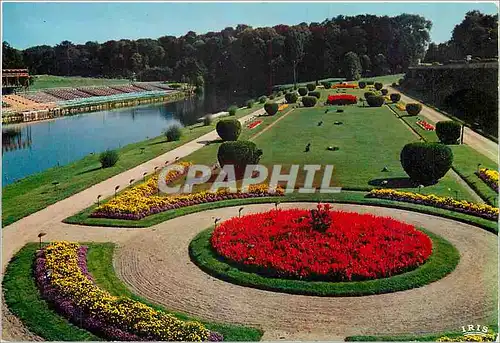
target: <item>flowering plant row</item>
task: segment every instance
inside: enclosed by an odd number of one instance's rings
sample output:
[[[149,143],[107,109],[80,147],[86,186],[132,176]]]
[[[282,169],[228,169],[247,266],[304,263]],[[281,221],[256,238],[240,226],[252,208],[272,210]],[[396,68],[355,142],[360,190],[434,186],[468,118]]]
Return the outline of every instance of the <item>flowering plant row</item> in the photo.
[[[498,193],[499,186],[498,179],[498,172],[494,170],[492,170],[485,168],[481,168],[476,174],[489,186]]]
[[[179,320],[172,315],[156,310],[144,304],[128,298],[114,296],[95,285],[87,269],[86,262],[86,254],[87,248],[71,242],[60,241],[50,244],[37,254],[35,266],[35,276],[37,284],[43,297],[52,303],[59,312],[74,323],[108,340],[127,340],[140,341],[144,340],[171,341],[191,341],[222,340],[222,335],[211,332],[198,322],[186,322]]]
[[[339,89],[343,88],[348,89],[354,89],[358,88],[358,85],[356,84],[348,84],[342,83],[340,84],[336,84],[332,85],[331,89]]]
[[[427,122],[424,120],[420,120],[415,123],[422,128],[427,131],[434,131],[435,129],[435,127],[431,124]]]
[[[480,204],[469,202],[465,200],[457,200],[450,197],[442,197],[432,194],[427,195],[423,194],[398,191],[390,189],[377,189],[369,192],[366,196],[368,197],[385,199],[408,202],[432,206],[477,216],[492,220],[498,220],[499,209],[486,204]]]
[[[256,127],[262,123],[262,120],[257,120],[247,125],[248,130],[249,129],[252,129]]]
[[[397,109],[401,111],[406,111],[406,105],[402,103],[398,103],[396,106]]]
[[[450,338],[451,337],[444,336],[437,339],[437,342],[496,342],[497,340],[497,334],[492,332],[490,332],[486,334],[472,334],[459,336]]]
[[[231,218],[216,227],[210,240],[212,246],[219,255],[240,267],[268,276],[293,278],[313,280],[346,281],[373,279],[387,277],[413,269],[424,263],[432,252],[432,242],[430,238],[411,225],[386,217],[378,217],[373,215],[333,211],[327,205],[311,212],[302,209],[278,210]]]
[[[281,104],[280,106],[279,104],[278,111],[282,111],[287,108],[288,108],[289,104]]]
[[[356,104],[357,102],[357,97],[353,95],[349,94],[336,94],[334,95],[329,95],[327,98],[327,104],[336,105],[341,105]]]

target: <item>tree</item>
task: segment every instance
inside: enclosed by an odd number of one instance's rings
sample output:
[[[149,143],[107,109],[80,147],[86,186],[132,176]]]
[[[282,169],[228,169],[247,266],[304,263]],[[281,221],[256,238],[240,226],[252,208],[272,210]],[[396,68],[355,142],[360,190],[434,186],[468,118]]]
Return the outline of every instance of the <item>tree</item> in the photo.
[[[8,43],[4,41],[2,45],[2,68],[7,69],[11,69],[22,68],[25,66],[23,60],[22,53],[18,50],[14,48],[11,47]]]
[[[293,81],[295,87],[297,83],[297,77],[296,73],[297,65],[303,60],[305,53],[305,47],[310,35],[309,31],[303,27],[290,27],[285,33],[285,44],[288,57],[291,62],[292,67],[293,71]]]
[[[347,80],[359,80],[361,76],[362,67],[359,58],[357,54],[351,51],[351,52],[346,53],[344,57],[344,62],[345,76]]]
[[[380,53],[375,56],[373,64],[373,67],[375,75],[384,75],[389,73],[386,57],[382,54]]]
[[[369,56],[365,54],[363,54],[360,60],[363,71],[363,74],[366,75],[370,72],[371,68],[371,60]]]

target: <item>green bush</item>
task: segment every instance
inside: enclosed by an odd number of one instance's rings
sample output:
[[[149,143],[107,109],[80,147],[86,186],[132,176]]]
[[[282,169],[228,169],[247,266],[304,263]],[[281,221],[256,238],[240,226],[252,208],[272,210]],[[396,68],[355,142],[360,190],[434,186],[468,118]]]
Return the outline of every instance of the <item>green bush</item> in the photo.
[[[325,82],[322,82],[323,87],[326,89],[330,89],[331,87],[331,82],[327,81],[323,81]]]
[[[181,138],[182,134],[182,131],[181,126],[176,124],[169,127],[165,132],[165,137],[166,135],[168,142],[177,141]]]
[[[381,89],[381,92],[383,96],[384,96],[388,94],[388,90],[386,89]]]
[[[308,96],[313,96],[317,98],[318,99],[319,99],[321,95],[319,91],[310,91],[308,94]]]
[[[441,142],[445,144],[456,144],[461,135],[461,124],[455,121],[440,121],[436,123],[436,133]]]
[[[274,100],[275,98],[274,94],[272,94],[269,96],[269,100]]]
[[[280,91],[277,93],[277,97],[279,97],[283,95],[283,93],[284,92]]]
[[[299,89],[298,87],[298,92],[300,95],[301,96],[307,96],[305,95],[309,92],[308,91],[306,87],[300,87]]]
[[[223,119],[218,122],[216,126],[216,130],[221,139],[225,141],[236,141],[241,133],[242,127],[241,123],[236,119]]]
[[[102,168],[106,168],[111,167],[115,165],[119,159],[119,155],[117,151],[115,150],[106,150],[100,154],[99,158]]]
[[[228,112],[230,116],[234,116],[236,113],[238,108],[237,107],[233,105],[234,106],[230,106],[228,109]]]
[[[370,96],[366,97],[366,100],[369,106],[372,107],[380,107],[384,104],[385,100],[384,97],[374,95],[376,96]]]
[[[411,115],[415,116],[419,114],[420,113],[422,109],[422,105],[419,103],[408,103],[410,104],[406,104],[406,112]]]
[[[293,92],[292,92],[285,94],[285,99],[287,102],[288,103],[296,103],[298,99],[298,95],[295,91]]]
[[[450,148],[443,144],[439,143],[417,142],[411,143],[405,145],[401,152],[400,157],[401,164],[403,168],[413,182],[424,185],[424,186],[434,184],[448,172],[452,165],[453,159],[453,154]]]
[[[278,112],[279,104],[275,102],[267,102],[264,106],[264,108],[268,115],[272,116],[276,114]]]
[[[383,84],[379,82],[375,82],[374,85],[376,90],[381,90],[383,88]]]
[[[397,87],[397,83],[395,82],[393,82],[392,85],[392,87]]]
[[[316,89],[316,85],[313,83],[308,83],[306,86],[309,92],[314,91]]]
[[[366,82],[362,81],[360,81],[358,82],[358,86],[360,89],[364,89],[366,86]]]
[[[213,120],[213,116],[210,114],[208,114],[203,117],[203,124],[206,126],[208,126],[212,124]]]
[[[267,101],[267,97],[266,96],[262,96],[258,98],[259,103],[263,104]]]
[[[313,107],[315,106],[317,102],[317,98],[314,96],[303,96],[302,98],[302,102],[305,108],[306,107]]]
[[[371,96],[375,96],[377,95],[373,92],[369,91],[364,93],[364,98],[367,98]]]
[[[370,80],[365,82],[367,83],[365,84],[370,85],[374,85],[374,81]]]
[[[390,95],[390,99],[395,103],[399,101],[400,101],[401,97],[402,96],[398,93],[393,93],[391,94]]]
[[[252,100],[248,100],[246,104],[247,109],[248,108],[252,108],[254,104],[254,101]]]
[[[226,165],[234,165],[237,175],[244,171],[246,166],[250,164],[258,164],[262,154],[262,150],[258,149],[255,143],[248,141],[233,141],[229,142],[225,142],[221,144],[218,150],[217,156],[220,166],[222,167]]]
[[[405,79],[401,78],[398,80],[398,84],[401,85],[403,84],[404,80]]]

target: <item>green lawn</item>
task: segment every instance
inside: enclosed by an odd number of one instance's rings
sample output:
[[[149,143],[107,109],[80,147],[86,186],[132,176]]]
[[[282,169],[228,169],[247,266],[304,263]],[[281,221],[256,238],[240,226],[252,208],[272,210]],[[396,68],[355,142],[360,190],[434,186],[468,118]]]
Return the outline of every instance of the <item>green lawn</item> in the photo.
[[[160,136],[144,141],[127,145],[119,149],[120,159],[115,166],[102,170],[97,155],[89,155],[82,159],[66,165],[49,169],[43,172],[32,175],[2,188],[2,226],[8,225],[26,216],[77,193],[91,186],[165,153],[214,129],[217,121],[215,120],[209,127],[198,124],[184,128],[182,138],[175,142],[167,142],[165,136]],[[242,109],[238,110],[235,117],[240,118],[263,107],[263,104],[256,104],[250,109]],[[59,182],[56,189],[51,183]]]
[[[98,86],[104,86],[124,84],[129,84],[131,80],[125,79],[116,79],[96,78],[73,76],[65,76],[43,75],[34,75],[34,82],[32,86],[30,86],[30,90],[42,90],[47,88],[66,87]]]

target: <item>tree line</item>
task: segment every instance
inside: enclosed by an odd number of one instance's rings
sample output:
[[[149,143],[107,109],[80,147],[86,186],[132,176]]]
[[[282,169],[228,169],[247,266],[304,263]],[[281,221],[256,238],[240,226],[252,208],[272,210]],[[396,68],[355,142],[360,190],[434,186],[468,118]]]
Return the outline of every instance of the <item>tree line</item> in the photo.
[[[21,51],[9,46],[7,42],[3,42],[3,68],[28,67],[31,74],[41,74],[117,78],[135,78],[142,81],[157,80],[169,80],[201,83],[219,90],[225,89],[255,97],[265,93],[275,84],[316,80],[333,76],[354,79],[361,77],[403,72],[423,58],[430,39],[429,32],[433,24],[420,15],[402,14],[394,17],[369,15],[339,16],[319,22],[256,28],[241,24],[218,31],[199,35],[191,31],[180,37],[164,36],[157,39],[111,40],[103,43],[91,42],[80,44],[64,41],[55,46],[44,45],[31,47]]]

